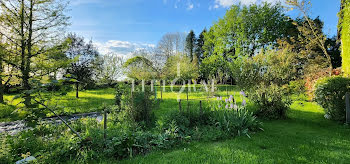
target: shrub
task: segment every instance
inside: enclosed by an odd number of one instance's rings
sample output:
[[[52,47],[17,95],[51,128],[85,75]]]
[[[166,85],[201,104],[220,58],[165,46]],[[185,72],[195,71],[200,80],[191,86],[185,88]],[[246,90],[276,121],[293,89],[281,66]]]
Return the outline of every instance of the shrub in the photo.
[[[296,59],[297,54],[290,52],[286,50],[268,50],[252,57],[246,58],[241,59],[236,61],[233,66],[233,70],[237,77],[238,84],[241,88],[245,89],[248,93],[248,97],[260,108],[257,114],[260,116],[265,117],[271,119],[276,119],[285,117],[285,111],[287,110],[291,103],[288,98],[289,94],[284,88],[287,85],[292,81],[295,80],[298,74],[297,67],[298,63]]]
[[[234,101],[232,96],[229,97],[231,98],[224,100],[223,101],[221,97],[217,98],[218,100],[214,103],[212,103],[211,108],[213,111],[210,116],[211,124],[213,126],[217,127],[223,131],[226,135],[231,136],[236,136],[245,135],[249,137],[249,132],[261,130],[262,126],[262,125],[256,118],[253,113],[247,110],[245,101],[243,101],[241,105],[234,104]],[[243,91],[240,93],[244,95]]]
[[[133,92],[131,92],[131,85],[128,89],[128,86],[124,84],[120,84],[116,85],[116,91],[115,102],[116,106],[112,109],[117,109],[116,113],[122,112],[124,117],[129,117],[125,119],[130,119],[138,123],[142,122],[147,124],[148,125],[153,121],[154,117],[152,110],[156,104],[156,103],[153,96],[154,92],[150,92],[150,88],[146,88],[143,92],[140,88],[138,88]]]
[[[318,81],[315,86],[315,101],[324,108],[326,113],[325,117],[333,120],[340,121],[344,121],[346,116],[345,105],[345,96],[346,92],[350,92],[350,80],[349,78],[339,77],[328,77]]]
[[[288,92],[292,94],[304,94],[306,90],[305,89],[305,81],[303,80],[297,80],[295,81],[290,81],[290,82],[288,86]]]
[[[258,87],[253,90],[255,91],[250,92],[249,96],[252,101],[259,107],[258,111],[255,113],[259,116],[270,119],[277,119],[286,117],[286,112],[289,108],[292,102],[288,95],[288,93],[285,88],[277,86],[278,85],[272,84],[269,86],[261,85]]]
[[[223,100],[219,97],[218,100],[211,102],[209,108],[204,108],[203,112],[201,115],[198,110],[194,111],[174,112],[169,115],[161,124],[160,129],[169,129],[171,124],[175,124],[178,129],[178,131],[180,138],[185,138],[189,136],[194,136],[191,138],[198,140],[202,139],[207,140],[215,140],[230,137],[243,135],[247,135],[249,138],[249,133],[261,130],[262,125],[256,118],[253,113],[248,111],[245,106],[234,105],[233,100],[232,95],[229,99]]]
[[[136,122],[144,122],[148,124],[152,121],[154,117],[153,114],[152,109],[155,104],[153,103],[155,103],[152,97],[153,93],[147,90],[143,92],[133,92],[131,99],[131,103],[129,107],[127,110],[128,112],[131,116]]]
[[[116,92],[115,101],[115,105],[119,106],[120,108],[121,106],[121,105],[123,98],[123,94],[124,96],[124,97],[129,94],[131,93],[129,91],[128,93],[127,85],[122,83],[117,83],[119,84],[115,85]]]
[[[15,107],[7,105],[1,104],[0,105],[0,119],[5,118],[9,118],[15,110]]]
[[[320,69],[319,71],[309,74],[305,75],[305,81],[306,81],[305,85],[307,93],[308,96],[310,100],[314,99],[314,92],[315,87],[314,87],[318,80],[323,78],[329,76],[329,69],[327,68],[325,69]]]

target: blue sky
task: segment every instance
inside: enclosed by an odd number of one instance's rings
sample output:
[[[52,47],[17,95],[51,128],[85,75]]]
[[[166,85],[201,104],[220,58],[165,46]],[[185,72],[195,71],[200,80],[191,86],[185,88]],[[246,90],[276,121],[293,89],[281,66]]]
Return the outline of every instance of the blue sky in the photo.
[[[69,31],[74,32],[85,37],[87,39],[92,39],[102,53],[113,51],[123,55],[127,55],[132,51],[139,48],[143,48],[155,45],[162,36],[168,32],[189,32],[192,28],[197,34],[205,28],[209,28],[219,18],[223,16],[230,5],[240,2],[244,4],[254,3],[258,3],[262,1],[274,2],[279,0],[71,0],[69,15],[72,17],[71,21],[72,25],[69,27]],[[340,0],[312,0],[312,17],[320,16],[325,23],[325,27],[324,31],[330,36],[336,35],[338,18],[337,15],[340,5]],[[292,12],[287,12],[293,17],[298,16]]]

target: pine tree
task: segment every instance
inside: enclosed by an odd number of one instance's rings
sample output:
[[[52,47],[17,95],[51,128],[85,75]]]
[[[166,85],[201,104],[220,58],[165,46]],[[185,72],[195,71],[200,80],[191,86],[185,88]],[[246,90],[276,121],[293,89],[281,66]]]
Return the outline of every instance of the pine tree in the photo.
[[[203,48],[204,44],[204,35],[207,31],[205,28],[200,34],[198,37],[197,41],[196,42],[195,50],[195,54],[198,60],[198,65],[200,65],[204,57],[204,52]]]
[[[188,56],[189,57],[191,62],[192,62],[194,58],[194,54],[196,41],[196,37],[192,29],[188,35],[187,34],[186,43],[186,52]]]

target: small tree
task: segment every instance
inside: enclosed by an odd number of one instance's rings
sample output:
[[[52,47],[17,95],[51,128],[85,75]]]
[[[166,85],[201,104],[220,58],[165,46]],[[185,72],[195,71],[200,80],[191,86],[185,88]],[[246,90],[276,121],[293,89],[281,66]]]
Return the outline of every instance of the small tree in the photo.
[[[169,58],[165,66],[164,70],[164,74],[167,80],[174,80],[175,78],[179,78],[179,80],[188,80],[197,79],[199,75],[198,67],[197,67],[196,63],[191,62],[189,57],[186,56],[182,54],[178,54]]]
[[[91,41],[87,43],[85,42],[83,37],[80,37],[75,34],[70,34],[69,33],[68,38],[70,41],[70,45],[68,49],[65,53],[68,58],[76,61],[71,63],[69,67],[66,69],[66,73],[71,75],[75,80],[76,94],[76,98],[79,98],[79,88],[80,84],[85,84],[93,82],[93,77],[95,74],[95,70],[97,67],[97,61],[99,54],[93,45]]]

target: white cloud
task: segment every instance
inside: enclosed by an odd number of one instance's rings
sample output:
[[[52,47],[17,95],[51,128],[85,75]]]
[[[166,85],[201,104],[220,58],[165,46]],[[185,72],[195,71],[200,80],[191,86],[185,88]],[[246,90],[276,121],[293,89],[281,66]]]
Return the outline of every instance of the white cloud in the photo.
[[[243,5],[248,5],[256,3],[266,2],[273,3],[281,2],[281,0],[215,0],[215,2],[214,6],[209,9],[216,8],[222,7],[227,8],[235,4],[237,4],[241,3]]]
[[[97,48],[98,50],[101,54],[114,53],[125,58],[126,58],[130,57],[133,52],[137,50],[153,48],[156,46],[152,44],[138,43],[134,43],[126,41],[114,40],[110,40],[108,41],[103,43],[99,42],[95,42],[94,44]]]
[[[195,6],[191,3],[189,3],[187,9],[188,10],[192,10],[194,7]]]

